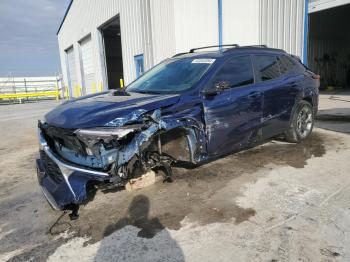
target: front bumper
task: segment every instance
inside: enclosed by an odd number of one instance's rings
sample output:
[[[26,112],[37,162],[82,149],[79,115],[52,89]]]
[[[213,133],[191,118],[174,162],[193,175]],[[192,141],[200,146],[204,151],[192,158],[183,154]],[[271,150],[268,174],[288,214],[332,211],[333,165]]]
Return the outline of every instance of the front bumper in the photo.
[[[80,204],[86,200],[87,196],[86,186],[89,181],[109,181],[110,177],[108,173],[101,172],[89,169],[82,168],[71,164],[61,159],[49,148],[40,130],[39,131],[40,157],[37,161],[37,176],[44,195],[53,208],[59,210],[63,210],[68,204]]]

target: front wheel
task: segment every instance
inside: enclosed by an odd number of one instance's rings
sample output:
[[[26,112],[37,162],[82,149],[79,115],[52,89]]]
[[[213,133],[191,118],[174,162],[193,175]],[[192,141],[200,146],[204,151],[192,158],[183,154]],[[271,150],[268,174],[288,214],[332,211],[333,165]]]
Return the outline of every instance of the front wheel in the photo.
[[[311,134],[314,124],[314,116],[311,104],[308,102],[303,100],[299,102],[298,103],[295,109],[291,120],[289,129],[285,132],[285,137],[288,142],[299,143],[305,139]]]

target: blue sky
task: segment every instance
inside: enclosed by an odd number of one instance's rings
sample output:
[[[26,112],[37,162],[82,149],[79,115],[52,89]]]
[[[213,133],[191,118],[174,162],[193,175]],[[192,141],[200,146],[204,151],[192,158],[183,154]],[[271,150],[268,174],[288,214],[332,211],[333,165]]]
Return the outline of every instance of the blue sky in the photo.
[[[70,0],[0,0],[0,77],[15,76],[43,76],[54,75],[61,71],[59,58],[57,38],[56,33]]]

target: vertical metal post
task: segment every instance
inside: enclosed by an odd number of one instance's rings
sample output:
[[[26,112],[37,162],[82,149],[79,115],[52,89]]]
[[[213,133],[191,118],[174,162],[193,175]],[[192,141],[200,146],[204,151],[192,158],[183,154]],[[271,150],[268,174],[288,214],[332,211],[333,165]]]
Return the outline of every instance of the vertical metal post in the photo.
[[[219,44],[220,46],[223,45],[223,26],[222,9],[222,0],[218,0],[218,26],[219,40]],[[219,48],[222,49],[222,47]]]
[[[14,94],[18,93],[16,91],[16,86],[14,77],[12,78],[13,82],[13,90]],[[15,103],[16,98],[13,98],[13,102]]]
[[[308,6],[309,0],[305,0],[304,15],[304,39],[303,56],[303,62],[307,67],[308,63],[308,33],[309,27],[308,10]]]
[[[26,80],[24,77],[24,82],[25,90],[26,96],[28,92],[27,91],[27,85]],[[28,95],[26,99],[28,103],[29,100]]]
[[[35,93],[37,94],[37,85],[35,83]],[[39,97],[37,96],[36,97],[36,101],[38,102],[39,101]]]
[[[60,100],[59,99],[59,82],[57,77],[56,80],[56,89],[55,87],[56,94],[56,101]]]

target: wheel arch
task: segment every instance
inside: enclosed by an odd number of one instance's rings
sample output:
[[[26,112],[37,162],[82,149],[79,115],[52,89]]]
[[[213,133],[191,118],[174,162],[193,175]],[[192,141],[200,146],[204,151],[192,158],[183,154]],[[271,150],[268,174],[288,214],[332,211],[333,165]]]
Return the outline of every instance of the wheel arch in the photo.
[[[181,162],[187,162],[194,163],[195,148],[196,146],[197,140],[193,129],[189,128],[181,127],[177,127],[160,134],[161,141],[162,153],[168,155],[177,160]]]
[[[310,96],[306,96],[301,99],[302,100],[303,100],[311,104],[312,108],[314,103],[313,101],[313,98]]]

